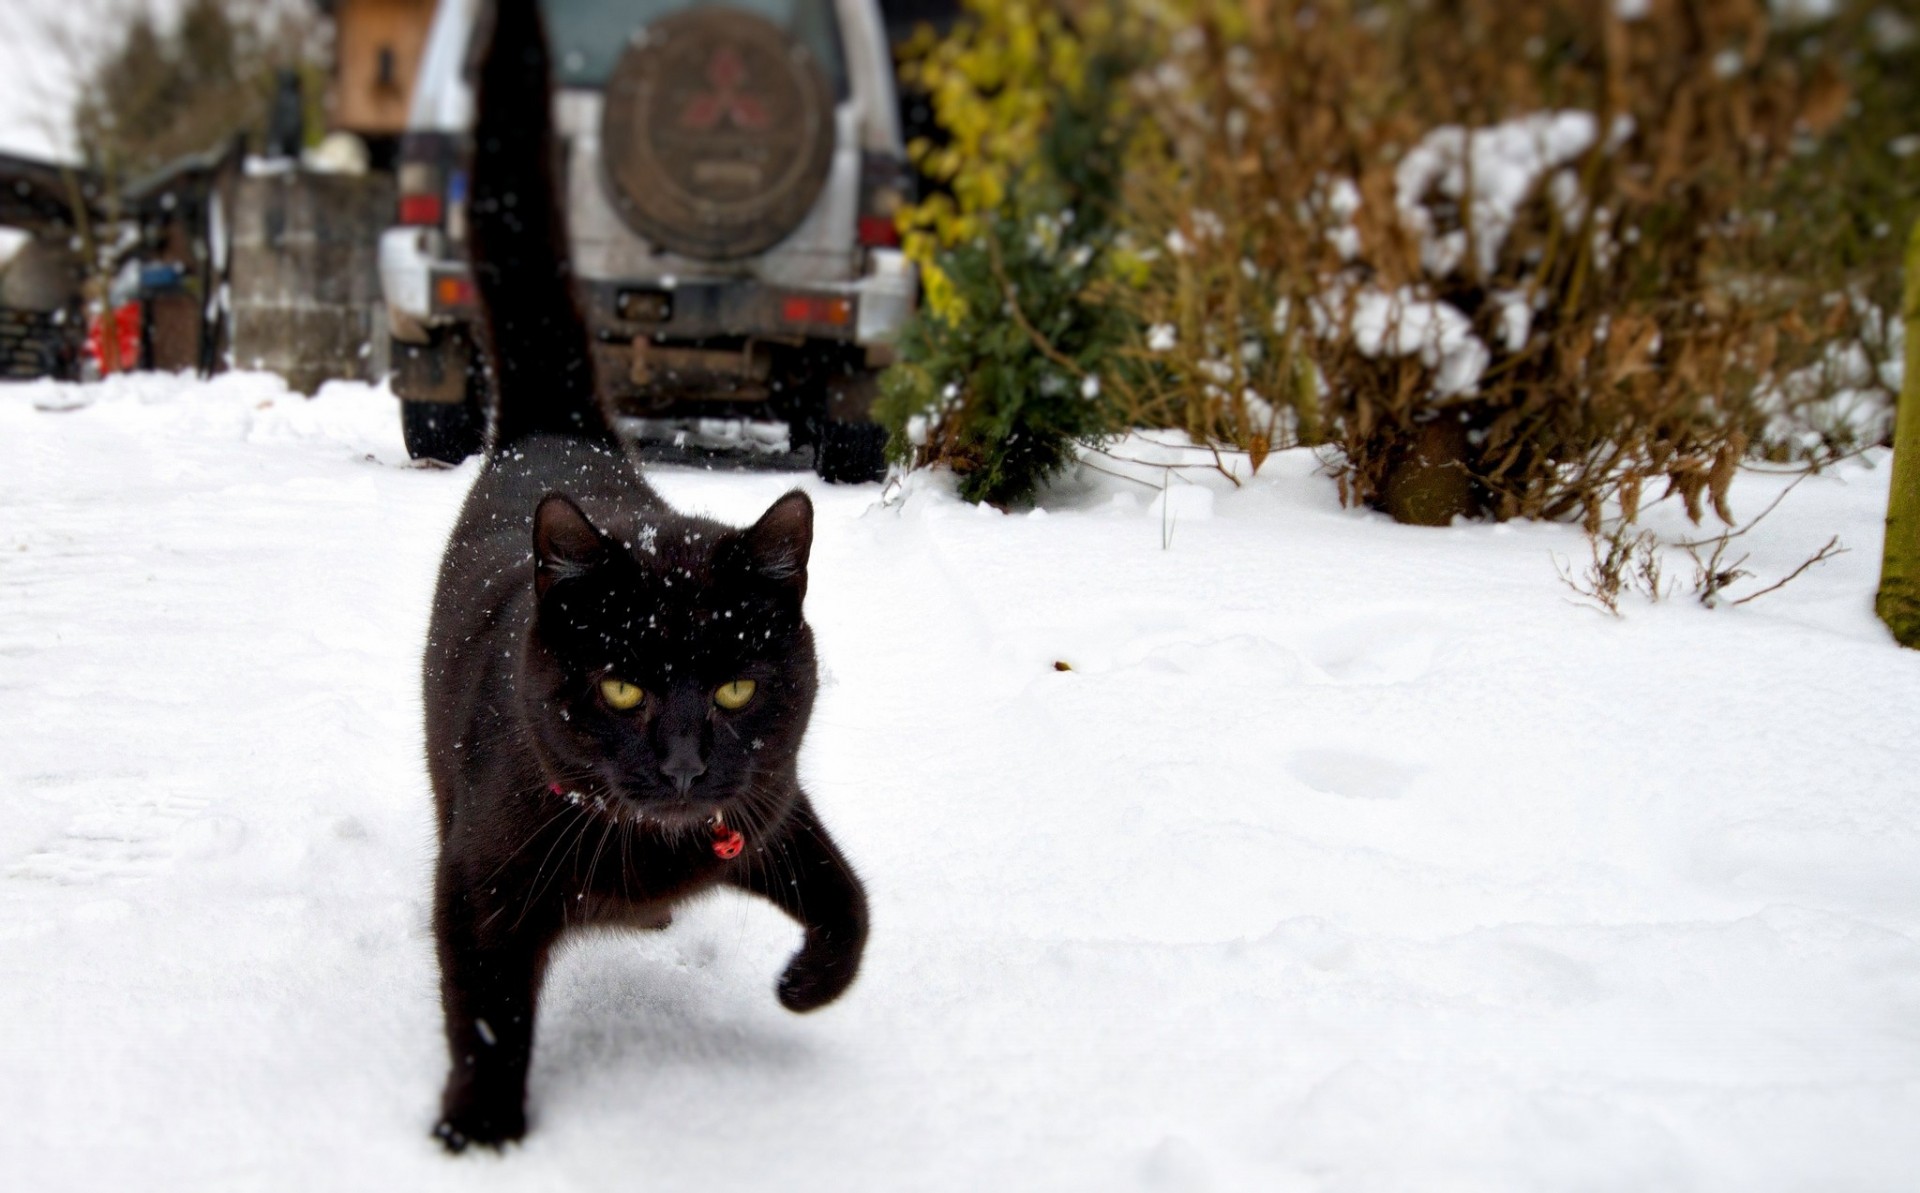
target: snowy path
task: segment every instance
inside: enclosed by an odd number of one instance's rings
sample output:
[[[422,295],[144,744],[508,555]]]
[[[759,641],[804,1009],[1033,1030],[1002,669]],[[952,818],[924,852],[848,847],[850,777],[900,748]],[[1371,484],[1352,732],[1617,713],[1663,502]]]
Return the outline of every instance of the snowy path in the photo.
[[[796,931],[764,905],[715,895],[662,934],[587,941],[558,963],[541,1017],[528,1143],[504,1157],[444,1158],[427,1138],[442,1064],[425,892],[432,847],[414,671],[440,542],[472,472],[404,468],[389,398],[348,386],[308,404],[253,375],[201,384],[161,377],[94,388],[0,388],[0,1141],[9,1187],[28,1189],[1688,1190],[1913,1189],[1920,1163],[1920,655],[1898,652],[1870,616],[1887,469],[1811,479],[1753,536],[1756,571],[1777,577],[1837,531],[1854,550],[1758,604],[1708,613],[1683,598],[1614,621],[1569,603],[1549,554],[1585,556],[1576,531],[1531,525],[1419,531],[1341,509],[1305,454],[1277,458],[1249,488],[1188,505],[1167,551],[1149,497],[1103,480],[1028,518],[977,511],[923,487],[900,509],[874,509],[878,490],[822,488],[810,610],[828,675],[804,767],[820,808],[871,885],[876,929],[863,978],[841,1005],[796,1019],[770,993]],[[657,471],[670,499],[737,521],[758,513],[794,476]],[[1755,512],[1780,482],[1755,476],[1735,487],[1736,507]]]

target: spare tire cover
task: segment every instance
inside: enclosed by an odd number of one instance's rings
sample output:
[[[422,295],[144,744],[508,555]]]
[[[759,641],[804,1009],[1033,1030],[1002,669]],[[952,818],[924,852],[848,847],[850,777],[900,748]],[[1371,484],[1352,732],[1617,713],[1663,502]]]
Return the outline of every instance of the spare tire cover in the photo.
[[[812,208],[830,169],[835,141],[833,90],[814,55],[785,31],[763,17],[736,9],[703,7],[663,17],[638,34],[616,66],[606,87],[600,146],[607,193],[614,207],[633,230],[668,251],[705,258],[734,258],[761,252],[790,234]]]

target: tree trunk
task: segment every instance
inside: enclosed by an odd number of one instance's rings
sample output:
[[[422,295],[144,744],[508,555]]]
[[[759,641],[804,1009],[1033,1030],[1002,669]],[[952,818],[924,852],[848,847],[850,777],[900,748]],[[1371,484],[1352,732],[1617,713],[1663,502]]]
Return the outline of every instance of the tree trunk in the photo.
[[[1920,222],[1916,222],[1905,257],[1903,316],[1904,324],[1904,365],[1902,390],[1896,411],[1893,461],[1881,580],[1875,609],[1902,646],[1920,649]]]

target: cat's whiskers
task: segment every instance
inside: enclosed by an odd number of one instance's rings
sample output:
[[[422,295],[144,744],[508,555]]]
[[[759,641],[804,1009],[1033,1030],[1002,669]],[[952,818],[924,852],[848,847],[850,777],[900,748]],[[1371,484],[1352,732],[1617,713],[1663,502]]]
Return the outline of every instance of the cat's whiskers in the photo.
[[[748,798],[741,803],[752,825],[747,837],[754,843],[753,855],[749,864],[764,875],[769,886],[776,881],[784,882],[796,891],[800,888],[799,877],[785,841],[770,832],[780,797],[778,790],[760,788],[756,776],[751,776],[745,790]],[[767,800],[768,806],[762,809],[756,805],[758,800]]]
[[[584,886],[592,886],[601,854],[612,831],[620,822],[617,817],[607,821],[587,868],[587,872],[582,881]]]
[[[570,813],[575,818],[555,833],[547,851],[535,869],[533,878],[528,885],[538,880],[547,863],[553,856],[554,852],[583,818],[582,809],[575,805],[568,804],[536,830],[520,848],[524,850],[527,844],[531,844],[556,820]],[[509,903],[503,902],[479,925],[483,928],[488,926],[509,908]],[[521,914],[510,927],[517,927],[531,903],[530,897],[522,906]],[[506,863],[502,863],[503,869]]]
[[[735,826],[758,851],[765,839],[772,822],[772,808],[760,808],[759,804],[768,794],[759,789],[752,775],[748,780],[743,786],[742,796],[737,802],[737,818],[739,823]]]
[[[622,897],[630,902],[632,898],[628,880],[632,858],[632,847],[636,820],[627,820],[620,823],[620,837],[616,846],[620,868],[620,877]]]
[[[500,873],[550,826],[570,811],[575,810],[572,805],[564,805],[531,831],[518,847],[501,862],[479,885],[485,886],[493,881]]]
[[[596,820],[589,808],[581,807],[579,816],[562,831],[558,840],[565,840],[568,832],[573,833],[573,841],[556,862],[553,871],[529,895],[516,919],[509,929],[517,929],[527,914],[551,885],[569,858],[577,864],[579,847]],[[534,875],[537,881],[547,861],[553,854],[552,848]]]

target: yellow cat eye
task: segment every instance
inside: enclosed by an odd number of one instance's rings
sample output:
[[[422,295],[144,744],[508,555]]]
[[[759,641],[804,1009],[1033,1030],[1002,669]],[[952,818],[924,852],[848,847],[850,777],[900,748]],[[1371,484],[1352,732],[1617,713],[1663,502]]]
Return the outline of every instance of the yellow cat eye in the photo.
[[[626,711],[637,707],[646,695],[642,688],[619,679],[609,678],[601,681],[599,687],[600,693],[609,707],[619,711]]]
[[[755,681],[745,679],[740,679],[721,686],[714,691],[713,698],[716,704],[725,709],[736,710],[745,706],[752,698],[756,689]]]

